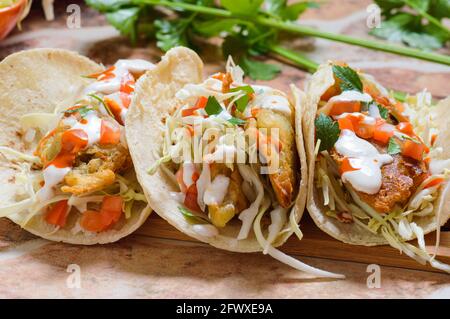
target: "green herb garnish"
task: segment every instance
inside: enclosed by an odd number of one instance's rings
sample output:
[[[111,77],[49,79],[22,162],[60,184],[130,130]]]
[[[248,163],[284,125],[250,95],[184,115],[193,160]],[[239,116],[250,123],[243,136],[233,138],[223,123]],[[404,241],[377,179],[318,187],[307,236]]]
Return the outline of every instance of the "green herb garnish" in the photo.
[[[315,119],[316,138],[321,140],[320,144],[319,152],[331,149],[339,138],[340,131],[339,126],[337,122],[332,120],[332,118],[322,113]]]
[[[200,216],[193,213],[189,210],[183,207],[179,206],[178,208],[181,213],[186,219],[189,223],[194,224],[209,224],[210,222],[205,218]]]
[[[377,105],[381,118],[386,119],[388,118],[389,114],[389,110],[383,106],[377,103]]]
[[[229,119],[228,122],[234,125],[242,125],[246,123],[246,121],[239,118],[233,117]]]
[[[254,91],[252,87],[248,85],[239,87],[231,89],[230,88],[230,92],[232,92],[243,91],[247,93],[248,94],[246,94],[240,98],[235,102],[237,110],[242,113],[244,112],[247,106],[250,99],[250,94],[254,93]]]
[[[401,148],[400,146],[393,137],[390,137],[388,145],[388,154],[392,155],[397,154],[401,152]]]
[[[214,96],[209,96],[205,108],[206,113],[210,116],[220,114],[223,110],[222,106],[220,104]]]
[[[96,110],[92,107],[87,105],[80,105],[75,108],[63,111],[64,114],[69,114],[78,113],[83,119],[90,111],[94,111]]]
[[[374,0],[381,9],[384,20],[379,28],[374,28],[369,33],[392,42],[400,42],[412,47],[424,50],[434,50],[443,47],[446,42],[450,40],[450,31],[442,22],[443,19],[450,17],[450,1],[446,0]]]
[[[351,68],[346,66],[344,67],[336,65],[333,65],[332,69],[335,76],[339,79],[340,79],[340,87],[342,91],[348,91],[353,90],[358,91],[362,93],[363,89],[363,85],[358,74]]]

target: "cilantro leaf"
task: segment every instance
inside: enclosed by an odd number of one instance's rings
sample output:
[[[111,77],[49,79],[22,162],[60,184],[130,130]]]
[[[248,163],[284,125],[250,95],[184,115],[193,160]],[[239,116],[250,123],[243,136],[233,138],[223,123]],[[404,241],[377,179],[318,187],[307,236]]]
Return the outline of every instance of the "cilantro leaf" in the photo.
[[[189,42],[185,31],[188,26],[188,20],[182,19],[175,20],[155,20],[154,24],[156,31],[157,46],[165,52],[174,47],[179,46],[189,46]]]
[[[287,20],[293,21],[298,19],[298,18],[306,9],[311,8],[316,8],[319,6],[317,2],[311,1],[301,1],[288,5],[287,0],[266,0],[265,3],[266,12],[268,12],[282,19]]]
[[[238,1],[234,0],[221,0],[221,5],[226,9],[230,11],[235,14],[247,15],[249,16],[256,15],[258,12],[259,8],[264,1],[265,0],[240,0]]]
[[[234,125],[242,125],[246,123],[246,121],[239,118],[233,117],[229,119],[228,122]]]
[[[132,43],[135,43],[137,38],[136,29],[136,22],[137,24],[140,9],[136,7],[127,8],[118,10],[113,12],[106,13],[106,18],[110,24],[120,31],[121,34],[129,37]]]
[[[209,224],[209,222],[207,219],[193,213],[189,210],[183,207],[179,206],[178,208],[180,212],[186,219],[190,224]]]
[[[72,114],[77,113],[83,118],[91,111],[92,111],[96,110],[92,107],[88,105],[79,105],[78,107],[70,109],[63,111],[64,114]]]
[[[200,34],[204,36],[211,37],[220,35],[222,33],[226,33],[226,32],[230,33],[237,27],[242,24],[246,24],[247,22],[240,19],[214,19],[216,20],[198,21],[194,21],[193,25],[196,31]]]
[[[383,106],[377,103],[377,106],[379,110],[380,115],[382,119],[387,119],[389,115],[389,110]]]
[[[392,136],[389,140],[388,147],[388,154],[392,155],[397,154],[401,152],[401,148],[400,146]]]
[[[320,143],[319,152],[331,149],[339,138],[340,131],[339,126],[337,122],[332,120],[332,118],[322,113],[315,119],[316,137],[318,139],[320,139]]]
[[[335,76],[341,80],[340,83],[340,87],[342,91],[355,90],[361,92],[362,92],[363,88],[363,85],[358,74],[352,69],[350,67],[344,66],[333,65],[332,69]]]
[[[450,1],[446,0],[409,0],[409,2],[397,0],[377,0],[375,1],[382,9],[384,20],[381,24],[380,28],[374,28],[369,33],[380,38],[393,42],[403,43],[411,47],[418,48],[424,50],[429,50],[441,48],[450,38],[450,33],[439,27],[422,19],[422,11],[432,16],[439,22],[441,19],[450,17]]]
[[[270,64],[258,61],[246,57],[241,60],[239,64],[247,75],[254,80],[270,80],[277,76],[281,72],[281,68],[278,65]]]
[[[210,116],[220,114],[223,110],[222,106],[220,104],[214,96],[209,96],[205,108],[206,113]]]
[[[232,92],[243,91],[247,93],[248,94],[246,94],[240,98],[235,102],[237,110],[242,113],[243,112],[244,112],[247,106],[250,99],[249,94],[254,93],[254,91],[252,87],[248,85],[245,86],[237,87],[229,90]]]

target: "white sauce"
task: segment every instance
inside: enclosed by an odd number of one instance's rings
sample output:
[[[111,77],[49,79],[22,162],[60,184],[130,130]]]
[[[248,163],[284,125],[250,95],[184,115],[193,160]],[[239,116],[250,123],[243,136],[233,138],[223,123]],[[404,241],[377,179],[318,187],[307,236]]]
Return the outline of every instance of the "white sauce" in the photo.
[[[353,132],[345,129],[341,133],[339,138],[335,145],[335,148],[338,153],[349,158],[351,166],[358,170],[345,172],[342,176],[342,180],[345,182],[349,182],[356,190],[369,194],[374,194],[379,191],[382,182],[381,167],[385,164],[391,163],[393,159],[389,154],[380,154],[374,146],[365,140],[360,138]]]
[[[122,78],[129,73],[135,73],[140,74],[155,67],[156,66],[149,62],[148,61],[135,59],[136,60],[118,60],[115,65],[115,69],[111,72],[114,74],[114,78],[106,80],[101,81],[97,81],[91,84],[85,88],[84,93],[87,94],[95,92],[106,94],[111,94],[120,90],[121,82]]]
[[[369,94],[356,91],[343,91],[340,95],[334,96],[329,100],[329,102],[342,101],[349,101],[347,102],[354,101],[368,102],[372,101],[372,97]]]
[[[218,205],[222,204],[223,200],[226,195],[230,182],[230,178],[223,175],[217,175],[212,182],[207,188],[204,194],[204,203],[207,205]]]
[[[145,60],[139,59],[121,59],[116,62],[116,67],[121,69],[125,69],[132,73],[137,73],[135,74],[143,73],[148,70],[151,70],[155,68],[155,65]]]
[[[79,122],[77,121],[75,125],[72,126],[72,129],[80,129],[84,131],[88,136],[88,145],[87,147],[98,142],[100,140],[101,130],[101,125],[102,121],[94,112],[90,112],[84,119],[86,123]]]
[[[209,163],[215,162],[220,163],[233,163],[234,157],[237,151],[236,146],[232,145],[221,144],[216,147],[216,149],[213,153],[209,154],[207,154],[204,158],[205,161]]]
[[[58,168],[53,165],[49,165],[48,167],[43,170],[43,175],[45,183],[43,187],[37,192],[37,196],[39,200],[44,201],[49,200],[54,194],[54,187],[62,181],[67,173],[69,173],[71,169],[70,167]]]
[[[207,237],[213,237],[218,235],[219,233],[218,229],[215,226],[207,224],[196,224],[192,226],[193,231],[202,236]]]
[[[351,116],[353,116],[357,118],[362,118],[362,123],[370,125],[375,125],[376,123],[376,119],[370,116],[367,116],[363,114],[358,112],[354,112],[350,113],[345,112],[341,114],[333,117],[336,119],[344,118],[350,115]]]

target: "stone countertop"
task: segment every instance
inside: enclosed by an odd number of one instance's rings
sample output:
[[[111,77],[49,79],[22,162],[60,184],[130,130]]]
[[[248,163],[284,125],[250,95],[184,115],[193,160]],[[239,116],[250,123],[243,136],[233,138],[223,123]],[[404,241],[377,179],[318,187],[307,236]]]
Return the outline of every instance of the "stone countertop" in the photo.
[[[306,257],[300,259],[310,265],[347,275],[347,280],[314,279],[261,254],[239,254],[222,251],[194,241],[179,241],[134,234],[116,243],[100,246],[77,246],[45,241],[27,233],[6,219],[0,219],[0,297],[63,298],[69,297],[86,298],[332,298],[383,298],[450,297],[450,275],[382,266],[380,288],[368,288],[367,264]],[[68,29],[66,7],[75,1],[57,0],[56,5],[56,21],[46,22],[38,5],[34,5],[31,15],[23,23],[23,31],[16,31],[0,43],[0,59],[19,50],[40,47],[55,47],[75,50],[105,64],[113,63],[117,58],[141,57],[157,62],[161,53],[151,44],[140,43],[134,48],[105,22],[104,18],[80,3],[82,28]],[[344,60],[373,74],[384,85],[393,89],[414,93],[426,87],[437,99],[450,95],[450,68],[440,65],[323,40],[302,39],[288,45],[307,50],[307,55],[319,62],[329,59]],[[330,0],[319,9],[309,10],[302,16],[301,23],[319,28],[361,37],[368,37],[365,22],[368,14],[365,10],[370,1]],[[308,74],[288,65],[283,65],[283,75],[267,84],[287,91],[290,82],[301,86]],[[215,57],[214,48],[205,48],[206,73],[223,68]],[[443,53],[448,54],[449,50],[444,48]]]

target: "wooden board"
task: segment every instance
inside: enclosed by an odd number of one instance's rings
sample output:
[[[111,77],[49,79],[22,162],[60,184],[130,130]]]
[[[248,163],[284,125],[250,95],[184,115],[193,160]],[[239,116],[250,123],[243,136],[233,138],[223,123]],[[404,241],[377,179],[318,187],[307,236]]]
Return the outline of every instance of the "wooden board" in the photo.
[[[317,227],[309,216],[306,213],[301,222],[301,229],[304,235],[303,239],[299,241],[294,234],[280,249],[290,255],[299,256],[317,257],[336,260],[358,262],[369,264],[374,264],[420,270],[439,272],[439,270],[433,268],[428,265],[422,265],[414,260],[405,255],[400,254],[399,251],[389,246],[382,246],[370,247],[345,244],[335,239],[323,232]],[[195,242],[196,240],[180,232],[161,218],[154,214],[149,219],[136,233],[136,234],[150,237]],[[450,264],[450,230],[444,227],[441,232],[440,246],[436,258],[438,260]],[[434,253],[435,233],[426,236],[425,241],[427,245],[427,249],[430,253]]]

